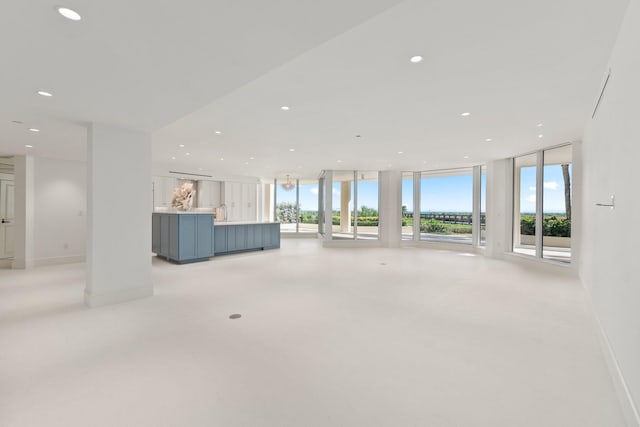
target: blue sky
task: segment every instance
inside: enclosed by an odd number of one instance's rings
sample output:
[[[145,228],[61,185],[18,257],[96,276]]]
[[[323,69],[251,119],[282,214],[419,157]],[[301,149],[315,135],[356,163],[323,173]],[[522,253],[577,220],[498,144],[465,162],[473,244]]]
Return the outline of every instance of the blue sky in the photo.
[[[546,165],[544,169],[543,211],[551,213],[565,213],[564,186],[564,182],[561,165]],[[536,184],[535,167],[521,167],[520,213],[534,213],[536,208]],[[572,167],[571,164],[569,167],[570,177],[572,172]]]

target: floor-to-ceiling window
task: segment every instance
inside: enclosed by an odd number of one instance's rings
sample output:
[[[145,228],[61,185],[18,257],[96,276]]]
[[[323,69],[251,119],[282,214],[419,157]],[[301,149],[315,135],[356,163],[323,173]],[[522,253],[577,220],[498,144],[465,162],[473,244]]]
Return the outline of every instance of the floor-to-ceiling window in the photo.
[[[472,169],[459,169],[450,171],[423,172],[420,181],[420,240],[472,244],[473,181]]]
[[[569,262],[571,258],[571,219],[572,193],[571,188],[572,166],[572,155],[571,146],[567,145],[543,151],[544,166],[543,171],[544,180],[543,187],[543,244],[542,253],[544,258],[565,262]]]
[[[281,223],[281,233],[317,233],[319,220],[318,202],[319,198],[319,187],[318,180],[306,179],[292,179],[288,175],[286,179],[275,179],[275,216],[277,221]]]
[[[331,197],[332,210],[331,215],[331,239],[337,240],[348,239],[375,240],[379,239],[379,171],[355,171],[327,171],[325,179],[331,181],[330,188],[332,194],[324,197]],[[320,211],[318,216],[329,215],[329,212]]]
[[[318,207],[319,187],[318,180],[308,180],[300,179],[298,182],[298,198],[299,214],[298,233],[318,233]]]
[[[571,262],[571,214],[572,194],[571,190],[572,164],[571,145],[565,145],[514,158],[514,211],[513,252],[563,262]]]
[[[357,203],[356,215],[354,219],[354,225],[356,228],[356,235],[357,239],[378,239],[379,235],[379,188],[378,171],[356,171],[356,186],[355,199]]]
[[[419,222],[419,210],[414,210],[414,172],[402,172],[402,197],[401,195],[402,210],[401,224],[402,230],[402,240],[413,240],[414,236],[413,229],[414,214],[418,220]]]
[[[527,155],[514,158],[514,221],[513,244],[513,251],[519,253],[530,255],[535,255],[536,241],[536,225],[537,217],[536,210],[537,166],[537,153]]]
[[[281,223],[280,229],[282,233],[294,233],[297,231],[299,210],[299,206],[297,198],[298,187],[295,180],[288,176],[284,179],[277,179],[275,183],[275,220]]]
[[[332,235],[333,239],[354,239],[353,219],[354,215],[354,202],[353,198],[354,192],[354,183],[355,177],[353,171],[334,171],[332,182],[332,204],[333,208],[332,217]]]
[[[318,184],[318,231],[323,237],[325,234],[325,223],[326,201],[325,178],[324,173],[320,178]]]

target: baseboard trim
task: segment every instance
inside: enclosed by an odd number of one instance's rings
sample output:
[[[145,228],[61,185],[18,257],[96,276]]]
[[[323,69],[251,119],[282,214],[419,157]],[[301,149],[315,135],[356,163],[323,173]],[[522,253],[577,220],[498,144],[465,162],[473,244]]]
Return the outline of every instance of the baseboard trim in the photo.
[[[84,297],[84,301],[86,306],[93,308],[120,303],[153,296],[153,286],[141,287],[129,289],[123,289],[105,293],[95,294],[90,293],[89,290],[85,290]]]
[[[602,343],[604,356],[613,380],[614,386],[620,402],[627,426],[632,427],[640,427],[640,416],[627,385],[622,372],[608,338],[598,318],[595,318],[599,337]]]
[[[44,258],[36,259],[35,264],[36,267],[43,266],[60,265],[64,264],[79,263],[85,262],[85,255],[78,255],[76,256],[52,257],[48,258]]]

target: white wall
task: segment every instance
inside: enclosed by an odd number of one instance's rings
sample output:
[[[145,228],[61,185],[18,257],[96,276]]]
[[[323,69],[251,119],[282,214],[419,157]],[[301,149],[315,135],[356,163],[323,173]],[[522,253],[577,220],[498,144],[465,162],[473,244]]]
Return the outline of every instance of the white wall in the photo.
[[[86,227],[86,164],[82,162],[35,157],[34,162],[34,256],[36,265],[83,261],[85,257]]]
[[[625,382],[630,400],[637,408],[640,403],[640,266],[638,250],[638,231],[640,220],[640,201],[638,187],[640,183],[640,127],[638,123],[640,106],[640,0],[631,0],[627,14],[610,60],[611,76],[595,119],[591,120],[586,128],[582,146],[583,168],[582,175],[583,179],[579,252],[579,272],[583,282],[590,293],[598,320],[610,345],[610,349]],[[630,425],[638,424],[637,413],[633,413],[634,407],[630,404],[625,408]],[[608,203],[611,194],[615,194],[615,209],[596,207],[595,203]]]
[[[15,202],[14,245],[14,260],[12,263],[12,268],[24,269],[34,267],[34,160],[32,156],[15,156]]]
[[[151,136],[145,132],[94,123],[89,126],[87,147],[87,245],[85,302],[90,308],[150,296],[153,292],[151,273],[151,217],[149,209],[152,203],[151,182]]]

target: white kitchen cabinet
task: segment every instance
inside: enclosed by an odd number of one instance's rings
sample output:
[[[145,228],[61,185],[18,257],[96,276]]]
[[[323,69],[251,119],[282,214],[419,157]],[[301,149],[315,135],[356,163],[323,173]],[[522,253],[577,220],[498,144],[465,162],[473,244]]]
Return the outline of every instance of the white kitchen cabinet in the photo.
[[[224,182],[224,195],[223,197],[227,212],[227,221],[255,221],[257,218],[257,184],[230,182]]]
[[[197,190],[197,201],[198,207],[203,207],[208,208],[217,207],[221,205],[221,182],[217,181],[208,181],[202,180],[198,181]]]
[[[174,191],[179,185],[177,178],[169,177],[153,176],[153,208],[159,207],[166,208],[170,208]]]

